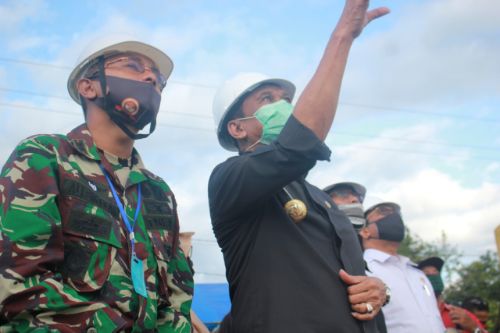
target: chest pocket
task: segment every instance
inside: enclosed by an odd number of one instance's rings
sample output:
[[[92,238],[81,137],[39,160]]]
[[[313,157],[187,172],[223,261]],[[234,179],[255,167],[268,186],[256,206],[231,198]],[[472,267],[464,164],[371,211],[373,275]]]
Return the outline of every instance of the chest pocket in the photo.
[[[168,263],[173,254],[173,245],[176,234],[177,226],[177,221],[174,198],[166,194],[160,187],[150,184],[143,183],[142,194],[143,192],[143,217],[146,229],[151,241],[154,253],[157,260],[159,280],[159,297],[165,300],[168,299],[168,279],[167,275]]]
[[[121,248],[119,223],[117,219],[118,209],[113,206],[113,202],[106,197],[107,189],[98,187],[92,183],[87,184],[85,179],[67,179],[63,181],[61,195],[59,199],[59,205],[61,209],[62,227],[64,242],[64,259],[60,269],[66,282],[78,291],[83,292],[93,292],[101,289],[109,277],[111,266],[116,257],[117,249]]]

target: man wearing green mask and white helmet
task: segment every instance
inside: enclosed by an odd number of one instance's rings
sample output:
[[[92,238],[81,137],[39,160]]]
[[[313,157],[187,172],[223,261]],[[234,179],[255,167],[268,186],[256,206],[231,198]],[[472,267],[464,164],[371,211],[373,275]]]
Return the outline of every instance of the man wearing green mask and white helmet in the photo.
[[[373,319],[386,299],[385,287],[379,279],[366,277],[362,252],[354,230],[346,216],[337,209],[327,194],[305,181],[305,176],[318,160],[328,160],[331,152],[324,143],[334,118],[343,74],[349,50],[353,41],[370,21],[389,12],[385,7],[368,11],[368,0],[347,0],[344,10],[327,46],[317,70],[294,107],[290,105],[295,93],[295,87],[291,82],[255,73],[240,74],[224,83],[215,96],[213,108],[219,142],[226,149],[240,153],[215,167],[209,181],[209,200],[213,229],[224,256],[232,304],[230,316],[232,332],[244,333],[249,332],[377,332]]]
[[[153,131],[162,91],[173,68],[172,60],[161,50],[138,41],[105,38],[91,43],[68,78],[68,90],[74,101],[82,106],[86,121],[67,134],[43,134],[30,137],[17,146],[0,174],[0,332],[162,332],[191,333],[190,311],[193,288],[193,274],[185,256],[179,247],[179,226],[175,198],[169,186],[146,168],[134,146],[135,140],[148,136],[138,132],[150,123],[149,134]]]

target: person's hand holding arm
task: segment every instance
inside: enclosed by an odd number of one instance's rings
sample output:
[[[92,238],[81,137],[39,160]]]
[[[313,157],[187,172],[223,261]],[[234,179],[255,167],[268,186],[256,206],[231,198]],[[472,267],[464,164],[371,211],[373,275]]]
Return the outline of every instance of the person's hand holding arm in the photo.
[[[352,316],[359,320],[370,320],[374,318],[386,301],[386,287],[382,280],[375,277],[349,275],[345,270],[340,270],[339,275],[342,281],[348,285],[347,291],[352,310]]]
[[[449,305],[449,310],[451,319],[454,324],[459,325],[466,331],[472,332],[476,332],[476,329],[478,329],[482,332],[487,332],[482,330],[482,327],[472,318],[469,315],[466,310],[460,307]]]

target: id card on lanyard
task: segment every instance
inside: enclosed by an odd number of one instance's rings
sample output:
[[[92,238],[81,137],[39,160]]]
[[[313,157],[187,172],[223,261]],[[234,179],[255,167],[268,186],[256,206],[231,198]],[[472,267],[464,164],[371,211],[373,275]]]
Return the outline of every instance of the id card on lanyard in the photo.
[[[124,223],[127,230],[131,247],[131,261],[130,265],[131,269],[131,277],[134,289],[136,293],[146,298],[147,298],[147,292],[144,275],[143,261],[138,258],[135,251],[135,238],[134,229],[141,207],[142,202],[141,183],[138,184],[138,193],[137,204],[132,224],[130,222],[123,205],[108,174],[102,165],[100,163],[100,167],[108,183],[110,189],[118,207]]]

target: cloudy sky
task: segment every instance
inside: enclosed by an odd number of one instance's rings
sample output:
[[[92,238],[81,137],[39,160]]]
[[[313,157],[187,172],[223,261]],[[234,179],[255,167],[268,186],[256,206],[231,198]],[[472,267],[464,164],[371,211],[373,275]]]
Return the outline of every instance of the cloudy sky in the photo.
[[[343,1],[312,0],[308,1],[204,1],[200,0],[124,1],[2,0],[0,4],[0,133],[0,161],[2,165],[19,140],[36,133],[66,133],[82,122],[82,113],[66,92],[67,75],[89,42],[104,35],[125,33],[163,49],[175,61],[175,68],[163,95],[159,126],[153,136],[136,144],[146,165],[170,184],[178,199],[182,230],[195,231],[193,255],[199,281],[224,281],[224,266],[212,233],[207,202],[207,181],[212,168],[231,155],[218,146],[211,111],[212,98],[218,85],[239,71],[256,71],[293,80],[300,92],[313,72],[339,15]],[[429,241],[437,240],[443,231],[469,261],[495,246],[493,230],[500,222],[500,26],[498,22],[500,2],[489,0],[386,0],[372,2],[372,6],[389,6],[392,11],[390,15],[372,23],[354,45],[344,79],[339,109],[327,142],[333,152],[332,162],[320,162],[309,175],[309,181],[322,188],[334,182],[347,180],[360,182],[368,188],[367,206],[383,199],[401,204],[406,222],[412,231]]]

